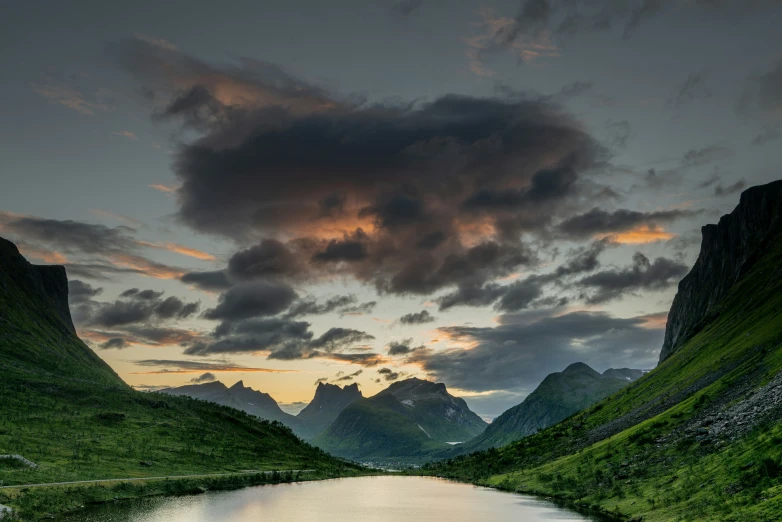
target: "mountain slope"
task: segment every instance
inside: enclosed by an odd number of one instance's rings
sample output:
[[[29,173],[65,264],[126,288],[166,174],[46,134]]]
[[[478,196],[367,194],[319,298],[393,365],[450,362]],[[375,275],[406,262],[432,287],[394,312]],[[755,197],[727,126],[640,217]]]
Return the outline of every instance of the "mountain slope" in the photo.
[[[0,239],[0,388],[0,454],[18,454],[38,465],[35,469],[20,468],[0,463],[0,480],[6,485],[92,479],[210,473],[251,469],[341,469],[344,464],[303,443],[287,428],[278,423],[260,421],[238,410],[183,397],[138,392],[130,388],[74,334],[67,307],[67,281],[63,267],[39,267],[29,264],[11,243]]]
[[[301,422],[302,428],[306,433],[307,440],[313,438],[326,429],[348,405],[363,397],[356,383],[342,387],[337,385],[319,382],[313,400],[295,417]]]
[[[329,427],[312,442],[333,454],[357,460],[417,460],[430,451],[448,448],[447,442],[461,442],[481,433],[487,424],[471,411],[463,399],[451,396],[444,385],[414,378],[395,383],[371,398],[356,401],[345,409]]]
[[[600,403],[542,432],[502,448],[473,454],[429,466],[427,472],[518,490],[555,495],[645,521],[664,520],[777,520],[782,510],[782,294],[782,234],[773,232],[782,202],[779,182],[746,190],[728,221],[736,219],[735,230],[770,231],[746,236],[741,240],[746,254],[737,258],[715,246],[710,228],[705,226],[702,251],[712,251],[726,261],[710,276],[729,288],[718,300],[704,304],[698,296],[695,301],[708,309],[693,309],[698,326],[688,339],[680,341],[656,369]],[[756,213],[744,207],[760,200],[773,207],[770,212]],[[688,307],[684,298],[676,298],[674,308]],[[676,331],[682,324],[674,320],[668,327]],[[745,268],[727,265],[734,261]],[[683,296],[691,290],[684,284]],[[745,259],[754,259],[749,268]]]
[[[158,390],[162,393],[178,396],[186,396],[207,401],[237,409],[262,419],[281,422],[297,433],[299,423],[295,416],[286,413],[280,409],[276,401],[268,394],[244,386],[243,381],[239,381],[229,388],[219,381],[209,383],[188,385]]]
[[[458,454],[502,446],[551,426],[573,414],[586,408],[628,385],[644,374],[640,370],[616,369],[608,369],[602,375],[583,363],[573,363],[563,371],[550,374],[541,383],[523,402],[506,411],[492,422],[482,434],[452,449]]]

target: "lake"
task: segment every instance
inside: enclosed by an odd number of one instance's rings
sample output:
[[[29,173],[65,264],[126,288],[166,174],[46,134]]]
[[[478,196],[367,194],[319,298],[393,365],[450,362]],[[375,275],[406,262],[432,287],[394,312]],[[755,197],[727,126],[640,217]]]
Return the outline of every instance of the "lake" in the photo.
[[[253,487],[239,490],[173,498],[154,498],[105,504],[87,508],[78,514],[66,517],[67,521],[98,522],[233,522],[259,520],[283,520],[287,522],[342,522],[349,521],[372,522],[430,522],[434,520],[447,520],[451,522],[522,521],[580,521],[597,520],[533,497],[514,494],[433,478],[394,476],[339,479]]]

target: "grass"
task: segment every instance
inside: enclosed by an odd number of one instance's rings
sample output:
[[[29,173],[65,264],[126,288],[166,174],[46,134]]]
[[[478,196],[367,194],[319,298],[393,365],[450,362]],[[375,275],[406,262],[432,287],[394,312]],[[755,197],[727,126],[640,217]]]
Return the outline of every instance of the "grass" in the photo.
[[[428,465],[423,472],[513,490],[559,497],[612,514],[649,521],[678,520],[778,520],[782,514],[782,431],[778,414],[740,439],[720,445],[703,444],[682,430],[700,412],[730,406],[746,397],[737,390],[758,389],[782,370],[782,247],[778,241],[715,309],[702,330],[673,355],[646,376],[594,406],[542,432],[505,447]],[[603,437],[595,437],[602,429]]]
[[[330,456],[298,439],[289,428],[277,422],[263,421],[238,410],[190,398],[138,392],[130,388],[72,332],[64,314],[64,271],[59,267],[35,268],[25,261],[10,243],[0,239],[0,442],[0,454],[18,454],[38,465],[34,468],[19,465],[19,461],[0,459],[0,481],[4,486],[72,481],[225,473],[238,473],[248,470],[315,470],[314,477],[351,475],[363,471],[356,466]],[[8,504],[26,519],[72,506],[74,502],[90,501],[118,488],[127,496],[135,494],[164,494],[170,487],[187,489],[195,483],[207,488],[239,486],[252,477],[242,473],[233,477],[205,477],[180,481],[132,483],[111,486],[96,485],[67,488],[0,489],[0,504]]]

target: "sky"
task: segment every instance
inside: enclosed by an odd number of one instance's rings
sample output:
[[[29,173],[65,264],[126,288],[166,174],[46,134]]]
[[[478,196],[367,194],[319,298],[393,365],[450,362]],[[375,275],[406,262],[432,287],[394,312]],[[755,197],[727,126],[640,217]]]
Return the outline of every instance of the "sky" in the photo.
[[[521,0],[488,2],[429,0],[214,2],[30,2],[5,2],[0,9],[0,96],[4,100],[0,131],[0,235],[14,241],[30,262],[64,264],[69,277],[71,309],[79,335],[130,384],[143,390],[218,379],[228,385],[239,381],[270,394],[290,412],[310,400],[317,382],[358,383],[366,397],[399,379],[418,377],[443,382],[487,420],[521,401],[548,374],[581,360],[601,372],[610,367],[653,368],[658,360],[668,310],[678,283],[697,258],[701,227],[733,209],[743,188],[779,179],[782,150],[782,0]]]

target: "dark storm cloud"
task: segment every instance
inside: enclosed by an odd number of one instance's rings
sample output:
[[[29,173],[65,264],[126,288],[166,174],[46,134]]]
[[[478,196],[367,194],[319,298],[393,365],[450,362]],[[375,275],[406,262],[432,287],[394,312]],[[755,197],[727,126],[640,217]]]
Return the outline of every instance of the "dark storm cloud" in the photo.
[[[78,280],[70,280],[68,283],[68,297],[71,304],[83,303],[90,300],[103,292],[103,287],[94,287],[91,285]]]
[[[424,311],[408,313],[398,319],[400,323],[406,325],[415,325],[429,323],[435,321],[436,318],[431,315],[427,310],[422,310]]]
[[[214,308],[207,310],[204,314],[204,318],[219,320],[236,320],[259,316],[268,316],[275,315],[287,309],[297,298],[296,292],[289,285],[267,281],[252,281],[234,286],[220,296],[218,305]]]
[[[549,373],[562,370],[573,362],[582,361],[599,370],[611,367],[651,367],[656,360],[664,333],[662,328],[645,328],[646,320],[642,318],[621,319],[602,312],[576,312],[554,317],[544,317],[530,322],[503,324],[494,328],[450,327],[439,328],[448,338],[475,344],[470,349],[452,348],[441,351],[426,349],[417,351],[407,358],[409,363],[417,364],[433,378],[459,389],[478,392],[496,390],[532,389]]]
[[[162,293],[151,291],[139,291],[133,288],[131,293],[123,292],[120,299],[109,303],[91,302],[91,313],[84,319],[87,326],[105,327],[109,328],[129,325],[163,321],[173,319],[185,319],[192,316],[198,311],[199,302],[186,303],[173,295],[161,300]]]
[[[279,277],[294,276],[300,273],[304,268],[301,264],[299,257],[282,242],[272,239],[266,239],[254,246],[236,253],[230,258],[228,265],[228,272],[234,279],[243,280],[264,277]]]
[[[614,245],[609,238],[594,241],[589,245],[572,249],[567,253],[567,259],[552,272],[540,275],[534,275],[507,285],[501,285],[494,283],[475,284],[468,280],[457,284],[457,290],[437,299],[441,311],[457,306],[488,306],[494,304],[497,310],[507,312],[519,311],[532,306],[550,306],[549,300],[554,299],[553,302],[568,301],[565,297],[553,298],[555,297],[544,298],[544,286],[555,283],[563,287],[569,287],[566,278],[594,270],[599,266],[598,256],[607,248]]]
[[[210,372],[206,372],[190,380],[189,382],[197,384],[212,382],[217,380],[216,376]]]
[[[497,303],[496,308],[501,311],[508,312],[512,312],[522,310],[528,308],[534,301],[542,296],[543,292],[542,284],[545,282],[534,275],[523,280],[520,280],[508,285],[506,291]]]
[[[229,279],[225,272],[221,270],[215,271],[193,272],[187,272],[181,276],[180,281],[186,284],[194,286],[202,290],[210,292],[216,292],[226,290],[234,284]]]
[[[593,180],[586,182],[586,173],[602,168],[610,155],[570,116],[550,99],[518,96],[487,98],[447,95],[429,102],[370,104],[360,99],[332,95],[269,65],[243,60],[233,66],[210,65],[173,50],[162,50],[134,40],[119,46],[124,65],[151,91],[156,103],[168,107],[161,116],[178,118],[202,135],[182,145],[176,154],[175,171],[181,182],[179,218],[196,230],[256,244],[233,256],[226,270],[231,280],[248,280],[258,277],[305,281],[347,274],[374,285],[381,292],[427,294],[469,278],[477,287],[537,261],[519,236],[539,233],[583,199],[606,192]],[[540,19],[543,3],[524,8],[523,20]],[[242,92],[243,97],[228,97],[227,92]]]
[[[676,285],[681,278],[689,271],[689,267],[680,262],[663,257],[656,258],[653,262],[638,251],[633,257],[633,264],[627,268],[605,270],[586,277],[578,281],[576,285],[593,291],[586,298],[587,303],[600,303],[623,297],[627,293],[639,290],[661,290]]]
[[[613,211],[607,211],[596,207],[583,214],[573,216],[560,223],[556,228],[567,237],[578,238],[584,238],[602,234],[608,234],[624,232],[640,226],[651,228],[663,223],[669,223],[675,220],[695,216],[698,212],[687,210],[671,210],[648,212],[641,212],[624,209]]]
[[[350,305],[357,301],[356,295],[337,295],[330,298],[323,302],[319,302],[316,298],[309,298],[300,300],[292,305],[286,314],[287,317],[292,317],[310,315],[323,315],[337,310],[344,311]]]

